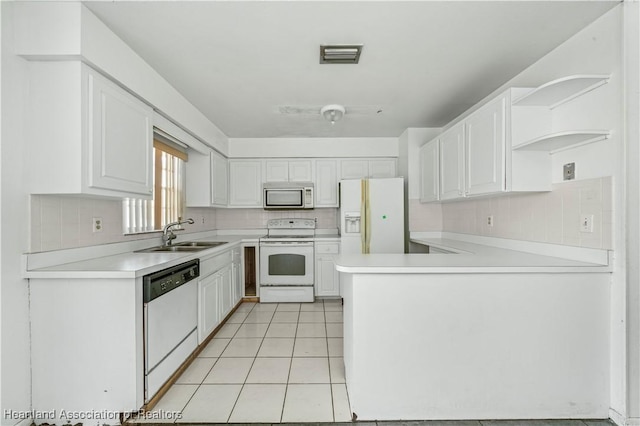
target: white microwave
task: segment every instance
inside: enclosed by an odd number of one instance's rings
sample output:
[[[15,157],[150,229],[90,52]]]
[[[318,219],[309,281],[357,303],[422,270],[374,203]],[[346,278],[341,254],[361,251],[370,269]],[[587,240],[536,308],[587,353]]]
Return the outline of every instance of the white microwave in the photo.
[[[314,209],[314,187],[313,183],[307,182],[274,182],[263,184],[263,205],[264,209]]]

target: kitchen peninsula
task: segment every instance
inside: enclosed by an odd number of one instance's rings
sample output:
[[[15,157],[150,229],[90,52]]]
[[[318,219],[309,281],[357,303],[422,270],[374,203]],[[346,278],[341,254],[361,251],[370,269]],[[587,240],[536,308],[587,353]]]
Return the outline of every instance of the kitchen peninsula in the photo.
[[[607,418],[609,408],[610,266],[609,251],[572,248],[479,237],[468,237],[452,234],[413,238],[412,242],[438,248],[448,254],[366,255],[340,255],[335,258],[336,269],[340,272],[344,307],[344,354],[347,384],[352,411],[359,420]]]

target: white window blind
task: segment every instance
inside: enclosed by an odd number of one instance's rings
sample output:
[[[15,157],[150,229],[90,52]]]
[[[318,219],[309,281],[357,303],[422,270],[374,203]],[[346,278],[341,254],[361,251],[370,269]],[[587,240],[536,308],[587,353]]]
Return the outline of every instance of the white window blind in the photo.
[[[187,160],[186,154],[170,145],[154,139],[154,192],[152,200],[128,198],[123,201],[123,212],[124,234],[148,232],[158,230],[168,223],[175,221],[184,216],[185,200],[185,164]]]

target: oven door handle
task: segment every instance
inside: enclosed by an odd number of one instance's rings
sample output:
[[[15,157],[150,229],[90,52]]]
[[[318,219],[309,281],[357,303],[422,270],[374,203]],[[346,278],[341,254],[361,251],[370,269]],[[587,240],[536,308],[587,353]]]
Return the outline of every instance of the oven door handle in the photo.
[[[260,242],[260,246],[265,246],[274,247],[278,246],[295,247],[313,247],[315,243],[311,242],[286,242],[282,241],[280,242]]]

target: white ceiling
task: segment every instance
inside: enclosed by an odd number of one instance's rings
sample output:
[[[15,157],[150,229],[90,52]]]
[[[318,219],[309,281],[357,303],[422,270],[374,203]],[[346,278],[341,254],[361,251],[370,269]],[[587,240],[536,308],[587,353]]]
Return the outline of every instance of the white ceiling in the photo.
[[[441,127],[523,70],[618,3],[608,1],[293,1],[141,1],[85,2],[92,11],[229,137],[397,137],[408,127]],[[324,43],[365,44],[358,65],[319,65],[319,45]],[[322,105],[343,104],[348,109],[344,119],[333,126],[318,114]]]

